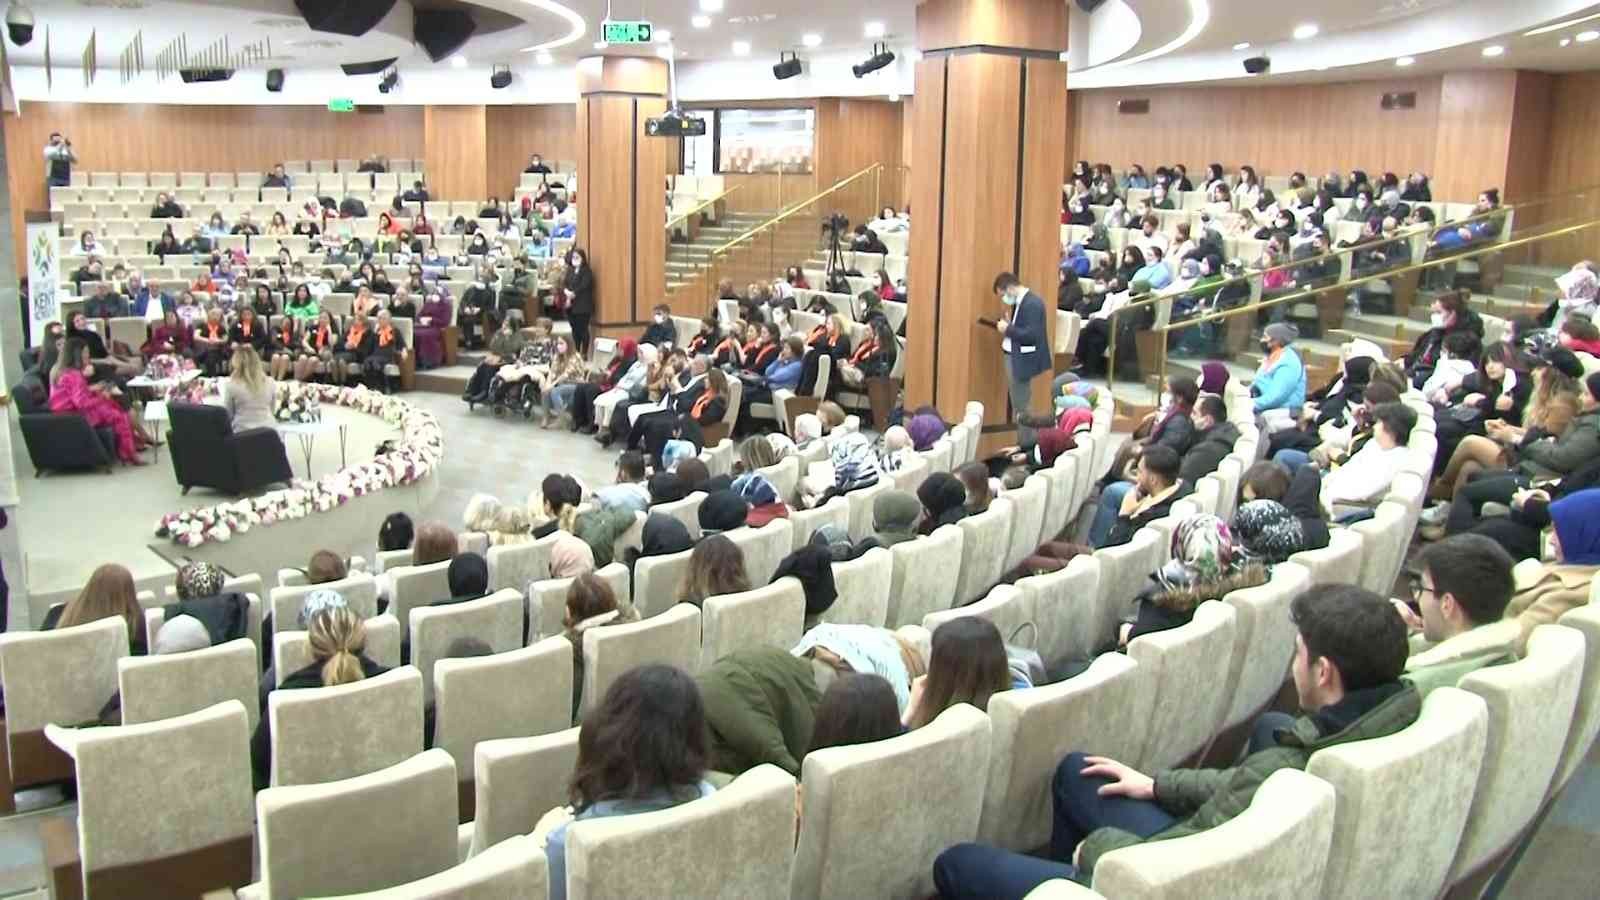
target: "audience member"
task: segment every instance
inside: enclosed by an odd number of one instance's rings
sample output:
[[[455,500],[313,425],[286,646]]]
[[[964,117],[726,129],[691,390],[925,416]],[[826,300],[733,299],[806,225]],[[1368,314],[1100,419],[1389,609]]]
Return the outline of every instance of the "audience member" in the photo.
[[[1014,686],[1002,636],[993,622],[973,616],[964,616],[944,622],[933,633],[927,674],[916,678],[912,683],[910,700],[901,718],[908,729],[920,728],[932,721],[947,708],[958,703],[968,703],[980,710],[986,710],[989,698]]]
[[[705,705],[706,732],[712,770],[734,776],[758,765],[771,763],[798,777],[801,761],[813,737],[815,712],[821,698],[813,661],[777,647],[756,647],[730,652],[695,677]]]
[[[1137,595],[1133,612],[1123,617],[1118,630],[1118,644],[1124,647],[1137,636],[1188,624],[1199,604],[1210,600],[1220,600],[1233,591],[1266,584],[1268,577],[1265,567],[1256,561],[1248,559],[1237,545],[1227,523],[1213,515],[1196,513],[1177,524],[1170,543],[1171,560],[1150,576],[1150,583]]]
[[[1565,612],[1588,603],[1594,579],[1600,574],[1600,488],[1576,491],[1549,505],[1549,516],[1554,527],[1550,546],[1556,560],[1525,572],[1517,579],[1516,591],[1506,612],[1507,617],[1516,621],[1520,631],[1516,648],[1519,655],[1525,652],[1527,639],[1538,625],[1554,623]]]
[[[1331,518],[1340,518],[1356,510],[1370,511],[1386,492],[1412,455],[1407,445],[1417,420],[1417,413],[1402,402],[1380,404],[1374,412],[1373,437],[1346,462],[1321,480],[1321,503]]]
[[[1512,559],[1506,551],[1486,537],[1468,534],[1455,536],[1424,547],[1417,560],[1419,575],[1412,584],[1411,603],[1392,601],[1409,628],[1429,644],[1425,649],[1414,645],[1406,662],[1404,679],[1412,684],[1424,698],[1437,687],[1454,687],[1463,676],[1484,667],[1515,661],[1519,630],[1516,620],[1504,618],[1515,588]]]
[[[921,520],[918,527],[919,534],[926,535],[943,526],[955,524],[968,515],[966,507],[966,489],[961,480],[946,472],[933,472],[919,485],[916,493],[922,508]]]
[[[1239,497],[1240,505],[1257,500],[1273,501],[1283,506],[1299,523],[1298,539],[1304,549],[1321,549],[1327,547],[1331,539],[1328,522],[1321,501],[1321,475],[1315,466],[1303,466],[1291,472],[1287,467],[1274,461],[1264,460],[1253,464],[1242,476]]]
[[[876,674],[849,672],[840,674],[827,688],[815,710],[813,731],[808,753],[832,747],[856,745],[875,742],[897,736],[904,730],[893,690],[888,681]]]
[[[138,602],[136,589],[131,573],[123,565],[108,563],[96,568],[77,595],[65,604],[52,606],[40,626],[40,630],[50,630],[88,624],[114,616],[122,618],[126,624],[131,656],[145,656],[147,644],[145,622],[142,608]]]
[[[574,577],[567,593],[563,623],[563,635],[571,645],[573,667],[572,722],[582,724],[581,708],[582,692],[585,673],[585,659],[583,651],[583,635],[586,631],[613,624],[622,624],[638,621],[640,617],[635,607],[630,603],[619,601],[608,582],[592,573],[585,573]]]

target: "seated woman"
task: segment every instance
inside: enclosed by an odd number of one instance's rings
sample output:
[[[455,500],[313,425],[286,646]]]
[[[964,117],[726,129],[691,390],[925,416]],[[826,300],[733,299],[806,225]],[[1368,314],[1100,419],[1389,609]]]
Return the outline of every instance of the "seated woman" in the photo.
[[[547,317],[539,317],[533,324],[534,336],[523,343],[517,354],[498,369],[490,385],[489,391],[497,416],[508,406],[522,411],[525,417],[531,417],[532,411],[546,389],[551,365],[556,353],[556,341],[552,338],[553,324]]]
[[[1268,577],[1265,567],[1256,561],[1246,559],[1225,522],[1213,515],[1196,514],[1178,523],[1171,542],[1172,560],[1150,576],[1150,583],[1136,596],[1134,612],[1123,617],[1118,629],[1118,646],[1125,647],[1133,639],[1143,634],[1179,627],[1190,621],[1197,606],[1209,600],[1220,600],[1232,591],[1266,584]]]
[[[190,358],[193,354],[190,330],[184,326],[175,310],[168,310],[163,313],[162,322],[151,329],[149,338],[141,348],[141,352],[146,359],[159,355],[172,355]]]
[[[760,376],[743,376],[743,392],[741,396],[741,406],[735,431],[742,434],[752,428],[751,409],[755,403],[771,403],[775,390],[799,390],[803,378],[804,364],[802,355],[806,353],[803,342],[798,335],[791,334],[785,340],[779,354]]]
[[[319,365],[326,366],[328,371],[332,371],[333,354],[339,345],[340,335],[338,325],[330,311],[324,309],[319,311],[315,321],[308,324],[301,334],[298,353],[294,363],[294,378],[300,382],[309,381],[316,375]]]
[[[1458,223],[1449,223],[1434,234],[1429,242],[1429,255],[1451,253],[1490,239],[1499,234],[1503,220],[1501,216],[1492,214],[1500,207],[1500,194],[1498,189],[1487,189],[1479,194],[1476,204],[1468,220]]]
[[[965,616],[944,622],[933,632],[926,674],[912,681],[910,701],[901,719],[907,728],[914,730],[930,723],[947,708],[959,703],[967,703],[979,709],[986,709],[990,696],[1012,689],[1032,687],[1031,681],[1010,669],[1002,635],[993,623],[977,617]]]
[[[52,606],[40,626],[40,630],[53,630],[88,624],[108,618],[119,617],[126,622],[131,656],[146,656],[147,640],[143,610],[138,602],[135,584],[130,571],[120,564],[110,563],[97,567],[77,595],[65,604]]]
[[[1524,444],[1531,445],[1544,438],[1564,434],[1580,412],[1582,388],[1579,381],[1583,376],[1581,365],[1570,351],[1556,349],[1538,362],[1530,377],[1532,395],[1520,428],[1502,420],[1484,421],[1484,435],[1469,435],[1462,437],[1449,457],[1442,474],[1434,481],[1429,495],[1431,499],[1444,501],[1454,498],[1472,477],[1485,469],[1496,468],[1508,461]],[[1423,522],[1438,523],[1441,513],[1425,511],[1422,515]]]
[[[389,309],[382,309],[377,314],[370,352],[361,360],[364,379],[369,388],[389,393],[393,386],[384,369],[389,365],[400,366],[407,352],[404,337],[394,325]]]
[[[406,285],[400,285],[395,291],[387,307],[393,317],[400,318],[415,319],[417,313],[416,304],[410,288]]]
[[[746,592],[752,587],[745,573],[745,557],[740,547],[721,534],[710,534],[695,545],[677,602],[701,606],[707,597]]]
[[[635,606],[625,601],[619,601],[608,582],[589,572],[575,577],[567,593],[563,623],[563,635],[573,647],[572,720],[575,724],[582,724],[581,705],[585,668],[583,650],[583,636],[585,632],[608,625],[636,622],[640,617]]]
[[[958,478],[947,472],[933,472],[917,488],[916,495],[922,506],[922,514],[917,530],[920,535],[928,535],[940,527],[957,523],[968,515],[966,507],[966,488]]]
[[[473,283],[462,294],[458,310],[458,323],[461,329],[463,348],[476,349],[482,346],[483,340],[475,331],[485,312],[494,309],[498,279],[492,263],[479,260]]]
[[[244,306],[237,311],[237,319],[229,329],[229,351],[245,345],[255,350],[258,356],[265,352],[270,339],[268,326],[266,320],[259,318],[252,307]]]
[[[1517,590],[1506,610],[1506,618],[1517,620],[1521,633],[1517,648],[1519,655],[1525,653],[1528,636],[1539,625],[1555,623],[1565,612],[1589,602],[1593,581],[1600,572],[1600,489],[1587,489],[1569,495],[1549,505],[1549,515],[1554,527],[1551,545],[1556,560],[1517,577]]]
[[[588,382],[590,369],[576,350],[569,336],[563,335],[556,338],[553,345],[553,353],[541,398],[542,408],[541,428],[552,428],[559,417],[571,406],[580,386]]]
[[[353,315],[347,331],[335,350],[332,361],[329,365],[329,373],[334,384],[343,386],[349,378],[348,366],[355,365],[360,369],[373,349],[373,336],[365,317],[360,315]]]
[[[871,336],[862,342],[847,359],[839,364],[839,374],[845,384],[852,387],[861,387],[869,377],[886,377],[893,371],[899,348],[898,342],[885,317],[875,317],[870,322]]]
[[[1542,534],[1551,524],[1550,508],[1553,502],[1576,493],[1600,487],[1600,457],[1575,470],[1553,485],[1543,488],[1530,488],[1517,491],[1513,496],[1506,515],[1484,518],[1470,532],[1495,540],[1515,559],[1540,559],[1542,552]]]
[[[662,369],[662,358],[656,346],[635,344],[635,361],[618,378],[610,388],[595,395],[591,402],[592,408],[591,424],[595,433],[595,439],[604,447],[609,447],[613,440],[613,427],[626,424],[625,405],[637,399],[646,399],[650,384],[658,382]],[[620,421],[612,415],[622,406],[624,412]]]
[[[618,343],[616,354],[598,381],[589,381],[578,384],[571,396],[571,430],[594,435],[598,430],[595,402],[600,395],[612,391],[633,371],[640,358],[640,347],[634,338],[622,338]],[[638,367],[636,379],[641,381],[648,365]]]
[[[795,391],[805,395],[813,390],[818,376],[819,358],[823,355],[831,356],[833,368],[837,370],[839,361],[850,356],[849,323],[843,314],[835,313],[822,324],[813,329],[806,339],[799,381]],[[834,391],[837,382],[830,379],[830,396]]]
[[[1476,370],[1466,376],[1459,385],[1449,391],[1435,418],[1438,447],[1435,457],[1434,475],[1442,474],[1460,441],[1469,435],[1484,435],[1489,420],[1520,428],[1533,388],[1533,380],[1525,370],[1521,354],[1504,342],[1491,345],[1480,354]]]
[[[83,415],[92,428],[110,427],[115,434],[117,456],[126,465],[145,465],[138,455],[140,450],[152,443],[150,437],[140,428],[132,423],[129,413],[113,397],[115,387],[108,383],[89,383],[95,369],[87,347],[80,338],[69,337],[49,370],[49,402],[52,413],[77,413]],[[55,349],[47,347],[47,358]]]
[[[88,350],[90,357],[94,360],[98,379],[134,377],[142,371],[142,362],[135,356],[114,354],[109,350],[105,341],[95,329],[89,327],[88,318],[81,311],[73,314],[66,329],[66,337],[79,339]]]
[[[306,320],[314,319],[320,310],[319,305],[308,284],[303,283],[296,286],[290,298],[286,303],[283,312],[288,317]]]
[[[754,325],[748,325],[741,319],[735,319],[725,332],[709,350],[713,365],[724,370],[735,371],[744,369],[744,347],[747,333]]]
[[[260,358],[251,345],[243,344],[235,348],[231,357],[231,372],[221,385],[222,405],[228,412],[232,429],[237,432],[253,428],[271,428],[275,422],[273,409],[276,393],[276,384],[263,372]]]
[[[747,333],[747,339],[742,349],[743,362],[741,367],[744,371],[758,374],[763,373],[780,354],[782,346],[781,326],[774,322],[765,322],[758,325],[752,323],[748,328],[753,335]]]
[[[704,428],[725,419],[728,403],[728,378],[721,370],[709,369],[698,389],[692,387],[672,396],[669,409],[644,415],[634,422],[628,440],[630,450],[642,447],[658,470],[662,468],[662,454],[667,443],[672,440],[686,440],[699,449],[704,449]]]
[[[1559,328],[1557,332],[1558,345],[1577,353],[1585,353],[1593,357],[1600,357],[1600,329],[1586,316],[1575,314],[1568,317]]]
[[[491,390],[492,383],[501,368],[509,364],[517,358],[525,340],[521,332],[521,317],[510,314],[502,320],[497,320],[491,312],[489,320],[493,329],[483,361],[478,365],[463,392],[461,399],[471,406],[489,401],[492,395]]]

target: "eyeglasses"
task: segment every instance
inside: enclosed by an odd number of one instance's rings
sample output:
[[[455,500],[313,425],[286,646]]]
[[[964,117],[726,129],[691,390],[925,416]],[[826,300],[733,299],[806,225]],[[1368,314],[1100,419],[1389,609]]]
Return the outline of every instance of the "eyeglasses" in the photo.
[[[1424,585],[1420,579],[1411,582],[1411,596],[1413,600],[1419,602],[1423,594],[1436,594],[1436,589]]]

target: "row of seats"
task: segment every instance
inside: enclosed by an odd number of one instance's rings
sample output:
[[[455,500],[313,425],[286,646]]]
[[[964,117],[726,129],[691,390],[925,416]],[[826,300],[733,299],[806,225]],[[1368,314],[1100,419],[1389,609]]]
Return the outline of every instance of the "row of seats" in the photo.
[[[418,171],[386,174],[329,174],[292,176],[290,187],[263,186],[261,175],[250,176],[242,172],[236,179],[226,174],[205,177],[202,173],[186,173],[178,179],[180,184],[120,186],[51,186],[50,191],[51,209],[59,209],[70,203],[139,206],[149,207],[163,193],[183,206],[204,201],[217,203],[262,201],[284,203],[292,196],[299,202],[330,196],[341,199],[352,193],[363,195],[373,193],[390,198],[413,188],[416,183],[425,181],[423,172]]]
[[[70,184],[75,187],[153,187],[157,188],[222,186],[259,187],[271,170],[244,172],[123,172],[87,171],[80,169],[71,173]],[[420,174],[425,167],[422,160],[396,158],[387,160],[388,173],[358,173],[361,162],[354,159],[302,161],[283,161],[285,173],[291,177],[337,173],[370,177],[374,175]]]

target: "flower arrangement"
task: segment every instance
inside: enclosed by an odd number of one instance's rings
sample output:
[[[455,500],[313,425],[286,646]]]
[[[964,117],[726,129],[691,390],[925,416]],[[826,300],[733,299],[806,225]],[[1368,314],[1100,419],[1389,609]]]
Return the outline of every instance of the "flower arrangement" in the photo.
[[[274,418],[280,422],[298,424],[307,424],[321,421],[321,409],[320,400],[312,393],[308,391],[298,390],[296,385],[288,383],[280,383],[277,389],[274,406]]]
[[[184,547],[196,547],[209,542],[224,542],[255,527],[265,527],[331,510],[355,498],[400,485],[413,483],[429,475],[443,458],[442,430],[434,416],[398,397],[369,391],[365,386],[346,387],[311,384],[287,384],[280,387],[280,398],[286,406],[320,411],[321,404],[328,403],[378,417],[402,432],[390,449],[367,461],[355,463],[314,481],[296,480],[291,486],[254,497],[163,515],[154,533]],[[203,391],[216,392],[215,379],[193,379],[193,383],[204,383]]]
[[[166,381],[179,379],[183,374],[196,368],[193,360],[173,354],[158,354],[151,357],[146,365],[145,376],[154,381]]]

